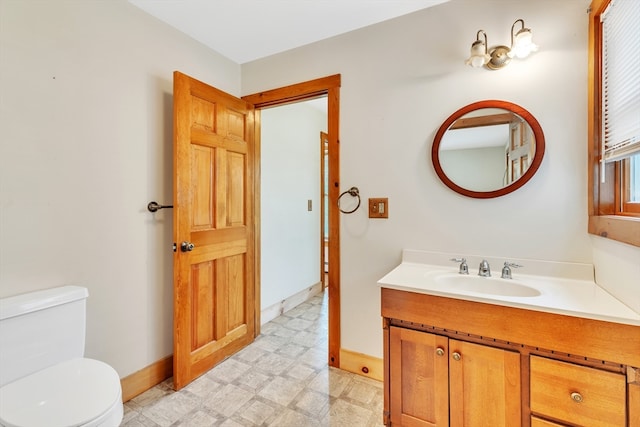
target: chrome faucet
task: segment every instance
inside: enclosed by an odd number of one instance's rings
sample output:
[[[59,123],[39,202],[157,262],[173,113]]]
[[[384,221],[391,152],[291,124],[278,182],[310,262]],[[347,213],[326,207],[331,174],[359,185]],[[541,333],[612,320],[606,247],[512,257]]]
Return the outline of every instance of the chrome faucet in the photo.
[[[479,266],[479,270],[478,275],[482,277],[490,277],[491,275],[490,266],[488,262],[488,261],[483,259]]]
[[[469,274],[468,269],[468,265],[465,258],[451,258],[450,261],[456,262],[460,262],[459,270],[459,274]]]
[[[522,267],[522,265],[520,265],[506,261],[505,260],[504,266],[502,270],[501,278],[506,279],[512,279],[512,275],[511,268],[515,268]]]

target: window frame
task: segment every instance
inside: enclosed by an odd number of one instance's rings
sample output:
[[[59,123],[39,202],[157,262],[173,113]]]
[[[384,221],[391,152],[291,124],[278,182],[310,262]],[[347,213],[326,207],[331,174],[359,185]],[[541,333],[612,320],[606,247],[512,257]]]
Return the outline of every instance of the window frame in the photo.
[[[631,168],[631,159],[628,158],[623,160],[621,179],[623,180],[621,184],[621,199],[622,211],[621,215],[630,214],[636,216],[640,216],[640,202],[634,202],[630,201],[631,186],[630,182]],[[638,156],[638,163],[640,166],[640,153]]]
[[[588,226],[589,233],[635,246],[640,247],[640,217],[635,217],[633,213],[626,214],[620,214],[620,187],[622,183],[622,160],[606,164],[604,171],[606,178],[605,183],[601,183],[601,166],[599,161],[601,149],[601,108],[602,90],[601,79],[602,73],[600,60],[602,53],[600,16],[611,0],[593,0],[589,10],[589,43],[588,48],[589,58],[588,81],[588,206],[589,219]]]

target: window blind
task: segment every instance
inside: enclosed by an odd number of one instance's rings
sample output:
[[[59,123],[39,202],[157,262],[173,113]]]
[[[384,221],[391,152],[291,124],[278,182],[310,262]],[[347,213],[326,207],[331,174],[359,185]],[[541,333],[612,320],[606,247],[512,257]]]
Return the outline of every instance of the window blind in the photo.
[[[601,17],[603,33],[602,42],[602,74],[603,84],[602,139],[603,143],[602,154],[602,161],[607,162],[619,160],[640,153],[640,31],[637,26],[640,21],[640,0],[612,0]]]

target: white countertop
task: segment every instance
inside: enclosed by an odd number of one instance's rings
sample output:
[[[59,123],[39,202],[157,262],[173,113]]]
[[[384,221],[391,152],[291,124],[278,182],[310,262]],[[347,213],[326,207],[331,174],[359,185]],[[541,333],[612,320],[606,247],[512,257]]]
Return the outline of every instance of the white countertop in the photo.
[[[492,279],[505,281],[504,287],[524,285],[539,291],[539,296],[519,296],[497,295],[473,291],[473,285],[459,290],[447,285],[436,278],[446,276],[453,279],[458,273],[458,264],[449,261],[451,254],[404,250],[402,263],[378,281],[380,287],[492,304],[613,322],[640,326],[640,313],[635,312],[595,283],[593,279],[592,266],[587,264],[561,263],[529,260],[509,259],[509,261],[524,264],[528,269],[512,269],[513,279],[501,279],[502,260],[487,258],[492,268]],[[469,276],[476,275],[480,257],[468,257]],[[550,275],[526,274],[535,269]],[[483,280],[483,278],[468,277],[472,280]]]

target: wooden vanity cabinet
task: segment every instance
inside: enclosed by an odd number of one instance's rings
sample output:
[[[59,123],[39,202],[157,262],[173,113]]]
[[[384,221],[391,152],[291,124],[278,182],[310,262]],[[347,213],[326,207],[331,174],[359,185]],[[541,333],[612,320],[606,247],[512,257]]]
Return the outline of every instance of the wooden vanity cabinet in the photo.
[[[472,427],[476,426],[535,427],[640,427],[640,327],[449,298],[392,289],[382,288],[382,310],[384,334],[384,424],[394,427]]]
[[[391,425],[430,427],[455,426],[477,426],[512,427],[520,424],[521,412],[520,355],[515,352],[448,338],[440,335],[390,326],[390,387]]]

